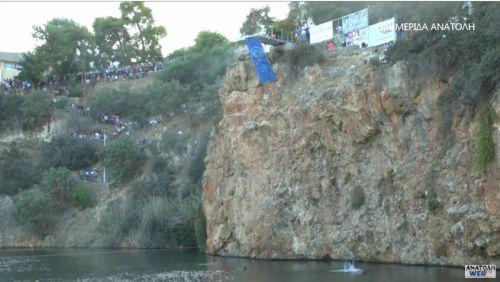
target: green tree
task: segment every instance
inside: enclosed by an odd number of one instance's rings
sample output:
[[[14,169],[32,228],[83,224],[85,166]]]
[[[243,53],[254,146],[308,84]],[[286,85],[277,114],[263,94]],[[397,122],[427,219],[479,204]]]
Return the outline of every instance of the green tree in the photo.
[[[169,60],[174,62],[176,61],[185,59],[186,57],[190,55],[190,48],[184,48],[186,47],[175,50],[166,57],[169,59]]]
[[[16,195],[13,199],[13,207],[12,214],[13,218],[18,224],[26,226],[36,233],[41,236],[46,235],[52,225],[54,212],[53,208],[53,204],[49,196],[37,188],[28,190],[24,191]]]
[[[139,50],[138,55],[141,62],[156,62],[163,59],[159,42],[160,39],[166,36],[166,31],[164,27],[154,25],[155,21],[152,15],[152,10],[145,5],[144,2],[134,1],[120,2],[120,7],[121,15],[128,29],[133,43]]]
[[[309,16],[306,7],[307,3],[299,2],[291,2],[288,4],[289,8],[288,14],[286,18],[278,21],[273,21],[265,27],[267,30],[279,35],[284,38],[290,38],[292,31],[304,21],[309,18]]]
[[[173,60],[171,61],[183,60],[187,58],[191,57],[197,54],[205,52],[215,47],[222,46],[228,46],[229,44],[228,39],[219,33],[205,30],[206,31],[200,31],[195,39],[195,45],[191,47],[178,49],[168,55],[168,59]]]
[[[24,53],[22,58],[19,63],[21,70],[17,78],[23,81],[30,81],[35,87],[39,86],[42,82],[46,80],[47,62],[45,62],[43,56],[37,53],[29,52],[25,54]]]
[[[109,145],[104,148],[102,158],[111,178],[114,180],[119,182],[130,176],[136,172],[136,170],[140,169],[143,163],[144,157],[142,153],[141,153],[132,139],[127,137],[128,138],[120,138],[109,143]]]
[[[320,24],[329,21],[340,18],[356,11],[366,8],[368,4],[360,1],[361,2],[306,2],[303,7],[305,11],[307,17],[311,17],[316,24]],[[292,16],[296,18],[300,18],[299,6],[295,6],[294,9],[290,9],[289,17]]]
[[[106,17],[95,18],[93,25],[95,36],[95,41],[98,52],[96,59],[96,66],[107,67],[111,64],[109,63],[116,61],[123,65],[129,64],[135,55],[135,50],[131,43],[131,37],[126,27],[126,20],[122,18]]]
[[[68,205],[72,203],[73,199],[74,190],[76,185],[76,180],[72,177],[71,173],[68,169],[64,168],[51,168],[43,173],[42,178],[40,185],[41,189],[46,193],[52,198],[57,209],[64,210]]]
[[[264,29],[266,29],[273,23],[274,19],[269,15],[271,7],[267,6],[259,9],[252,8],[247,16],[240,29],[240,33],[243,35],[251,35],[259,32]]]
[[[200,51],[206,49],[210,49],[216,46],[228,43],[229,41],[222,35],[216,32],[206,31],[200,31],[195,39],[195,44],[193,47],[193,51]]]
[[[45,66],[49,68],[49,75],[55,75],[62,76],[69,73],[76,73],[88,69],[93,58],[94,54],[94,47],[93,36],[85,27],[80,25],[69,19],[57,18],[48,22],[43,26],[35,26],[33,36],[37,40],[43,43],[35,49],[34,55],[39,57],[37,59],[44,63]]]
[[[43,164],[47,167],[65,167],[71,170],[75,170],[85,168],[96,163],[98,160],[97,149],[95,145],[88,141],[76,139],[68,136],[59,136],[54,138],[44,146],[42,153]]]

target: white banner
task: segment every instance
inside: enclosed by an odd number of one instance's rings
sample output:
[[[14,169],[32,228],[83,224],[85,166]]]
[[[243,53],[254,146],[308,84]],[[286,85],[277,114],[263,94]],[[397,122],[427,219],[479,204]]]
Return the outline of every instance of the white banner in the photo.
[[[357,45],[361,47],[364,42],[367,46],[368,44],[368,39],[369,41],[368,34],[368,28],[365,28],[349,33],[345,36],[345,40],[346,46]]]
[[[330,21],[315,26],[311,26],[309,30],[310,32],[310,43],[312,44],[321,42],[329,40],[331,40],[333,36],[333,23],[334,22]]]
[[[387,20],[374,24],[368,27],[369,38],[368,43],[369,46],[375,46],[390,42],[396,40],[395,19],[396,18],[392,18]]]
[[[364,28],[368,26],[368,8],[364,9],[346,16],[342,17],[342,32],[345,34]]]

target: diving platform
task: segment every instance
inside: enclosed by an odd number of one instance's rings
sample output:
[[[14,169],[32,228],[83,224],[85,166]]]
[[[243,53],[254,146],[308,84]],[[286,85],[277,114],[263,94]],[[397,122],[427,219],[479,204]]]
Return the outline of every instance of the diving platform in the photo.
[[[279,38],[273,37],[267,35],[263,35],[255,34],[256,35],[251,35],[243,37],[234,42],[237,44],[241,44],[246,42],[244,41],[248,38],[259,38],[262,43],[267,45],[278,46],[284,45],[288,42],[287,41]]]

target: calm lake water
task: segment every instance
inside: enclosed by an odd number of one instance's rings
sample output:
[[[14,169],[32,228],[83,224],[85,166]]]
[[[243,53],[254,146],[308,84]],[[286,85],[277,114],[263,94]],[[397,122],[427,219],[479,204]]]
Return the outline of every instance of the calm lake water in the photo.
[[[333,269],[342,268],[342,262],[296,261],[268,261],[232,258],[217,258],[200,254],[195,251],[147,250],[96,250],[52,249],[50,250],[0,250],[0,281],[156,281],[300,281],[366,281],[377,282],[400,281],[408,282],[417,281],[437,281],[442,282],[463,280],[464,271],[460,268],[409,266],[384,264],[358,263],[357,267],[366,270],[366,275],[330,272]]]

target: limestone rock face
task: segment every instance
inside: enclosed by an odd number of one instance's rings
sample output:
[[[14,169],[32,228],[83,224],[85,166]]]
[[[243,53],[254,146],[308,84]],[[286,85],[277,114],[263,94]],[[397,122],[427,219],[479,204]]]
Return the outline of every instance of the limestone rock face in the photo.
[[[288,73],[284,65],[274,64],[278,79],[275,83],[260,85],[250,60],[239,61],[228,70],[225,83],[219,93],[224,115],[211,136],[203,184],[203,207],[207,222],[208,250],[211,254],[277,259],[286,258],[337,259],[354,258],[358,260],[370,261],[456,265],[497,261],[500,253],[500,137],[498,122],[494,135],[497,155],[484,174],[473,167],[475,135],[477,120],[454,112],[449,135],[453,141],[447,143],[441,140],[440,117],[437,99],[447,86],[430,81],[417,89],[412,88],[401,65],[374,67],[367,63],[373,54],[369,51],[340,50],[338,57],[328,59],[324,65],[307,67],[295,76]],[[495,109],[500,117],[500,92],[492,100]],[[428,203],[434,199],[438,201],[437,209],[430,209]]]

